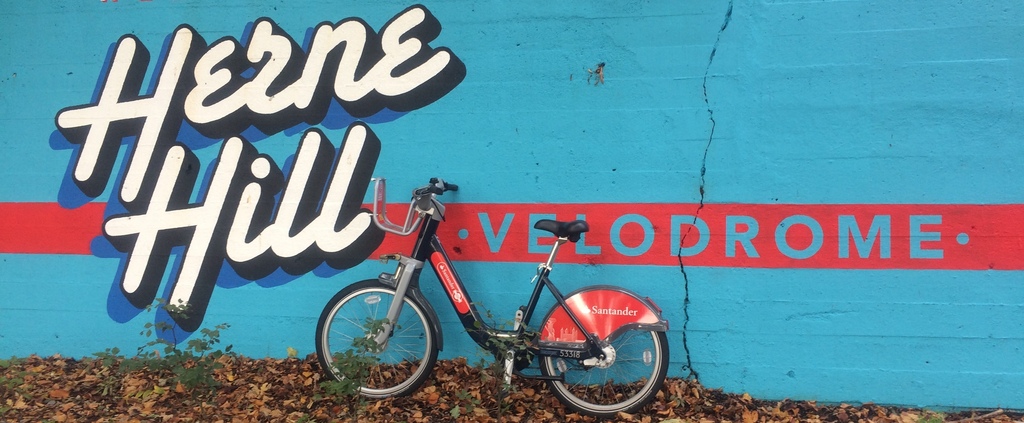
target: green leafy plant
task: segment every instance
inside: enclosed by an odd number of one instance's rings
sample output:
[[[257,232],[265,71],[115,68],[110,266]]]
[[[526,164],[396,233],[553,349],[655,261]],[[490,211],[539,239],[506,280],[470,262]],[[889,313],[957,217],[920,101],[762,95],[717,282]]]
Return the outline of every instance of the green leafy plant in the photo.
[[[354,397],[359,394],[359,390],[369,373],[369,367],[377,363],[373,357],[368,357],[361,353],[350,350],[345,351],[334,354],[334,360],[332,364],[336,373],[344,376],[337,380],[328,380],[321,382],[320,387],[328,394],[337,397]]]
[[[9,376],[7,371],[0,373],[0,389],[10,391],[24,398],[30,398],[29,393],[25,386],[26,378],[31,372],[25,371],[17,371],[9,373]],[[0,359],[0,370],[6,370],[12,367],[16,368],[22,364],[25,360],[15,357],[8,359]],[[4,404],[0,404],[0,416],[6,411]]]
[[[533,358],[528,349],[539,337],[539,333],[525,326],[522,332],[515,336],[490,336],[485,343],[486,350],[493,359],[489,364],[482,357],[476,366],[482,370],[481,378],[493,378],[497,380],[497,414],[499,421],[505,411],[512,407],[505,400],[509,393],[515,390],[515,386],[504,381],[506,354],[512,353],[513,366],[518,369],[525,367],[531,362]],[[484,316],[491,321],[491,326],[499,330],[510,330],[515,327],[515,321],[508,321],[501,323],[496,321],[491,311],[478,303],[478,308],[484,310]],[[475,330],[483,330],[483,326],[479,321],[475,321]]]
[[[13,366],[18,365],[24,362],[24,359],[12,356],[10,359],[0,359],[0,369],[5,369]]]
[[[123,357],[119,349],[115,347],[94,354],[104,367],[112,368],[116,365],[121,373],[130,372],[147,368],[156,371],[166,371],[171,373],[168,381],[173,388],[180,384],[195,395],[205,392],[214,393],[219,384],[213,376],[216,369],[223,367],[219,359],[225,355],[231,355],[231,344],[222,350],[215,346],[220,343],[221,332],[229,328],[229,324],[223,323],[210,328],[201,329],[198,336],[187,341],[182,348],[179,342],[177,320],[188,318],[189,305],[179,302],[179,304],[165,304],[161,298],[147,307],[146,312],[161,308],[171,317],[171,321],[147,322],[139,334],[152,339],[138,349],[134,357]],[[115,383],[108,381],[102,387],[104,394],[109,394],[116,390]],[[160,336],[162,334],[170,334],[170,340]]]
[[[463,389],[456,393],[459,403],[452,408],[449,413],[454,420],[461,416],[464,408],[466,414],[472,413],[480,404],[481,400],[477,397],[473,395],[470,391]]]
[[[371,368],[378,364],[379,360],[375,355],[384,349],[374,340],[374,336],[383,330],[387,319],[377,319],[367,318],[364,325],[364,336],[353,339],[352,348],[333,355],[333,363],[334,373],[340,376],[338,380],[328,380],[320,383],[321,388],[328,394],[336,397],[351,398],[358,395],[369,374]]]
[[[100,363],[102,367],[109,368],[113,368],[122,361],[123,357],[120,353],[120,349],[116,347],[108,348],[101,352],[97,352],[93,354]]]
[[[170,379],[173,387],[179,383],[194,393],[197,388],[204,388],[210,392],[214,391],[219,384],[213,377],[215,370],[224,367],[218,360],[226,354],[230,354],[232,346],[228,345],[224,350],[215,349],[215,345],[220,343],[221,331],[228,329],[230,325],[226,323],[217,324],[213,329],[205,328],[200,330],[200,336],[189,339],[184,348],[180,348],[177,338],[177,325],[176,321],[187,318],[190,306],[184,303],[161,305],[175,323],[164,322],[146,323],[141,334],[151,337],[160,333],[171,334],[171,340],[158,336],[138,349],[137,356],[144,366],[157,370],[169,370],[173,375]]]

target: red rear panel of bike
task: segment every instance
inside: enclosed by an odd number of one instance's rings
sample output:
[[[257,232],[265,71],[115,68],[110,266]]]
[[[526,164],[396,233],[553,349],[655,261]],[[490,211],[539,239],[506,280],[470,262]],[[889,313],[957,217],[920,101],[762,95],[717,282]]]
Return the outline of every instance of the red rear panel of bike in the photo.
[[[644,326],[650,325],[656,327],[667,326],[666,322],[661,319],[656,306],[630,292],[613,288],[592,288],[575,293],[566,299],[566,303],[583,325],[582,331],[571,319],[564,308],[556,306],[545,321],[541,333],[541,341],[547,342],[570,343],[586,342],[584,331],[596,334],[598,339],[606,339],[618,330],[625,327]]]

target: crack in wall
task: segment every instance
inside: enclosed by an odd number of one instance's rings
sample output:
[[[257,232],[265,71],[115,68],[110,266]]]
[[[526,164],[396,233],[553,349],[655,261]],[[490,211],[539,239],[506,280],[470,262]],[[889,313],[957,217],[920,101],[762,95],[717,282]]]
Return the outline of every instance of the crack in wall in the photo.
[[[687,237],[694,228],[699,215],[705,204],[705,190],[708,153],[713,142],[716,125],[713,110],[710,105],[707,87],[710,71],[722,34],[730,23],[733,10],[733,0],[730,0],[724,18],[709,56],[702,82],[703,99],[711,126],[707,142],[704,149],[700,170],[699,191],[699,201],[692,223],[681,237],[677,257],[684,280],[684,298],[683,307],[684,319],[682,331],[683,345],[686,356],[686,362],[682,370],[690,372],[686,377],[699,381],[699,375],[693,367],[687,336],[688,332],[690,299],[689,286],[690,282],[683,259],[682,249]]]

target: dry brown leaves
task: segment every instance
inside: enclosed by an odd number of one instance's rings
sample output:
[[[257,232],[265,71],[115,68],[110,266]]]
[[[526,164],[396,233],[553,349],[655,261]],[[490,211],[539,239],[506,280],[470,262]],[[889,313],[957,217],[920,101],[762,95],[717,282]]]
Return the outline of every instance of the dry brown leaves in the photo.
[[[550,394],[542,382],[514,379],[516,389],[499,403],[496,379],[486,370],[467,365],[464,359],[440,361],[426,384],[409,397],[375,401],[329,397],[319,388],[320,370],[315,358],[297,359],[255,359],[225,356],[220,359],[224,367],[216,370],[215,379],[221,384],[215,392],[190,392],[181,385],[170,386],[168,375],[145,370],[125,373],[92,359],[80,360],[56,357],[5,360],[0,367],[0,421],[210,422],[316,422],[339,421],[394,422],[593,422],[592,418],[570,413]],[[945,421],[1012,422],[1024,419],[1022,414],[988,410],[950,414],[873,405],[820,405],[813,402],[755,400],[746,394],[734,395],[703,387],[693,380],[669,379],[654,402],[637,414],[620,414],[616,421],[649,423],[716,422],[758,423],[765,422],[858,422],[919,423]]]

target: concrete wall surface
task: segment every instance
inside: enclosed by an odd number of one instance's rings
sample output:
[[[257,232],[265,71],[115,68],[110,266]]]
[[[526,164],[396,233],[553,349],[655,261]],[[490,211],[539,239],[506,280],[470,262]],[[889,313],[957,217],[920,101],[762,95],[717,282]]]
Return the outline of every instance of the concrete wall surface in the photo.
[[[221,340],[243,354],[256,357],[314,353],[314,329],[324,303],[343,286],[394,269],[375,260],[379,252],[410,251],[413,239],[387,235],[369,224],[373,176],[388,177],[387,201],[399,211],[412,188],[438,176],[462,187],[442,197],[449,209],[440,234],[477,307],[506,322],[528,298],[536,264],[545,259],[551,239],[532,227],[536,219],[587,219],[592,229],[581,242],[565,247],[552,276],[564,293],[591,284],[616,284],[652,298],[670,323],[671,377],[697,377],[704,385],[769,399],[785,398],[923,406],[1024,408],[1024,283],[1023,171],[1024,9],[1017,1],[637,1],[342,1],[42,0],[0,3],[0,354],[86,356],[113,346],[128,352],[145,343],[142,325],[168,318],[145,309],[156,300],[189,303],[192,313],[174,322],[185,332],[229,322]],[[430,270],[421,283],[444,325],[443,358],[480,356]]]

